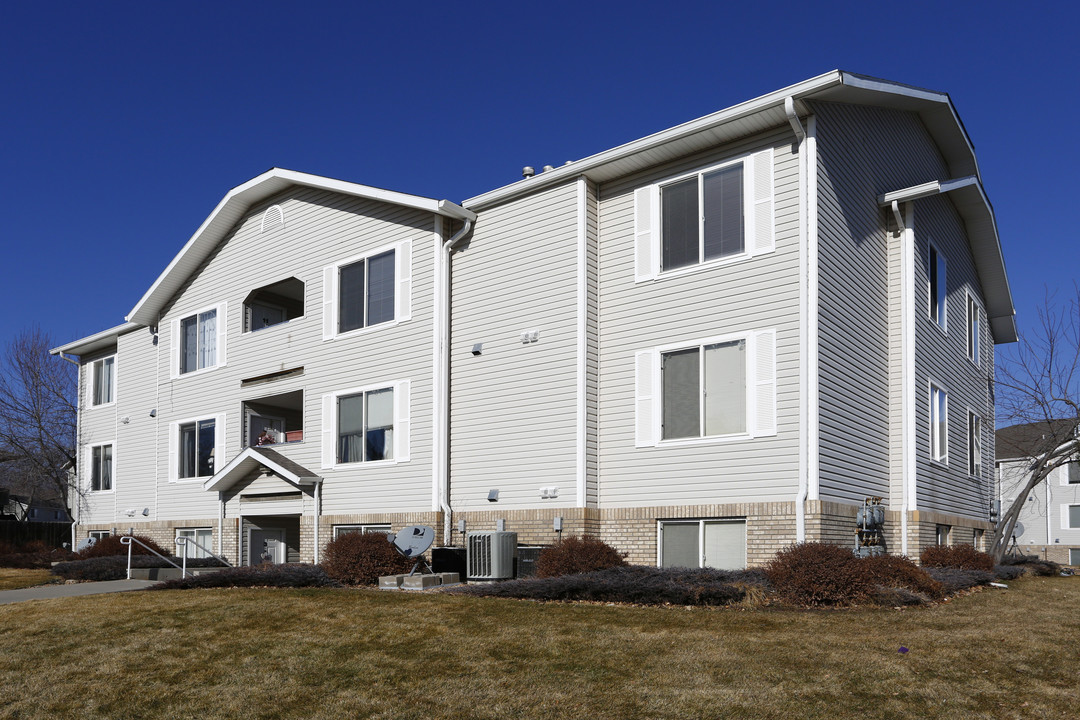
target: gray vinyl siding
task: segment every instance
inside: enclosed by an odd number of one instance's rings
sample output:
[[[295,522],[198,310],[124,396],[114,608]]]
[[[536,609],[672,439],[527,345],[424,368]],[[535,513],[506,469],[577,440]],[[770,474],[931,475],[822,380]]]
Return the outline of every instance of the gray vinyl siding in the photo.
[[[902,458],[900,427],[902,369],[900,335],[900,238],[889,231],[892,218],[876,204],[878,194],[949,177],[948,169],[916,114],[877,108],[817,102],[812,105],[817,119],[820,276],[820,497],[825,500],[858,501],[868,495],[881,495],[899,503]],[[993,347],[984,317],[980,369],[966,359],[965,288],[982,299],[963,225],[947,197],[937,196],[915,201],[914,309],[916,373],[913,398],[915,418],[917,505],[921,509],[986,517],[993,448],[993,414],[985,377],[992,369]],[[945,338],[927,317],[926,264],[927,237],[931,235],[947,259],[949,334]],[[929,462],[928,382],[932,377],[949,391],[949,468]],[[980,411],[984,424],[983,478],[977,482],[967,476],[967,407]]]
[[[799,287],[798,156],[793,153],[793,139],[786,129],[677,161],[601,187],[600,196],[599,314],[600,380],[600,507],[617,507],[681,505],[794,498],[798,488],[799,326]],[[680,446],[635,447],[635,353],[663,345],[720,335],[771,329],[776,331],[777,436]],[[635,283],[634,243],[634,189],[768,147],[773,147],[775,251],[741,261],[649,282]]]
[[[598,188],[591,181],[586,188],[586,266],[587,270],[586,329],[586,507],[597,507],[599,492],[599,445],[598,440],[599,418],[599,277],[598,270],[599,248],[599,215]]]
[[[119,375],[121,364],[119,356],[116,363],[117,381],[113,404],[91,407],[94,361],[115,354],[115,349],[109,349],[80,358],[79,415],[78,420],[79,452],[77,458],[80,467],[79,478],[80,495],[76,514],[82,522],[110,523],[116,520],[118,503],[116,470],[120,463],[118,438],[119,426],[118,419],[121,407]],[[91,446],[113,442],[113,490],[105,492],[91,492]]]
[[[577,339],[578,275],[577,182],[572,182],[484,211],[468,241],[452,258],[452,298],[450,411],[451,499],[454,510],[502,509],[577,505]],[[531,329],[539,331],[539,342],[522,344],[520,334]],[[540,487],[559,487],[557,499],[540,499]],[[492,488],[500,491],[498,504],[488,503],[487,496]],[[471,355],[474,343],[483,343],[482,356]]]
[[[917,201],[915,214],[916,287],[925,289],[927,282],[926,258],[930,239],[946,258],[947,332],[943,333],[928,315],[927,302],[922,295],[917,295],[915,312],[916,360],[916,391],[917,501],[920,508],[986,519],[992,494],[993,410],[988,381],[993,375],[993,345],[984,323],[979,367],[975,367],[967,357],[966,338],[966,291],[970,290],[978,298],[982,297],[962,222],[949,201],[945,197],[937,196]],[[948,456],[946,465],[931,461],[929,447],[929,384],[931,380],[948,390]],[[969,406],[983,415],[983,466],[981,478],[970,477],[967,471],[967,414]]]
[[[202,480],[170,481],[170,438],[176,422],[225,414],[225,447],[215,450],[217,470],[243,449],[243,401],[299,390],[304,392],[304,442],[275,446],[276,450],[324,477],[323,513],[418,511],[431,508],[431,460],[434,216],[430,213],[299,187],[254,207],[191,278],[161,317],[157,347],[152,349],[150,333],[132,333],[146,357],[154,356],[139,384],[157,391],[153,438],[139,437],[140,452],[124,465],[118,483],[131,476],[156,487],[157,511],[151,519],[216,518],[219,512],[217,493],[203,491]],[[408,380],[410,384],[410,461],[391,465],[322,468],[322,398],[326,394],[351,388]],[[407,240],[412,242],[411,320],[327,341],[323,341],[323,268],[352,256]],[[172,336],[172,321],[224,302],[226,306],[226,364],[207,371],[170,378],[171,361],[178,344]],[[254,333],[243,333],[243,301],[252,290],[294,276],[305,284],[304,316]],[[286,227],[261,233],[261,212],[272,203],[283,207]],[[241,380],[300,366],[304,374],[242,388]],[[143,424],[148,407],[130,413]]]

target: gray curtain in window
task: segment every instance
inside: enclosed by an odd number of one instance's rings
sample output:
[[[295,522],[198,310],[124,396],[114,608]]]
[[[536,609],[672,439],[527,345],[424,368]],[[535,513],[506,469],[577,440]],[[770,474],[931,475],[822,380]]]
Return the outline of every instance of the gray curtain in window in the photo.
[[[363,460],[363,424],[364,394],[339,398],[338,404],[338,462],[359,462]]]
[[[392,321],[395,314],[395,286],[396,282],[395,267],[395,253],[391,251],[369,259],[368,281],[369,285],[368,299],[367,325],[373,325],[378,323]]]
[[[339,301],[338,332],[344,332],[359,328],[364,326],[364,303],[366,264],[363,260],[340,268],[338,289]]]
[[[703,176],[704,222],[704,260],[742,253],[744,248],[743,185],[743,168],[740,164],[711,173]]]
[[[711,436],[746,432],[745,340],[705,346],[704,394],[705,398],[705,436]]]
[[[663,439],[697,437],[701,436],[700,419],[700,374],[699,370],[700,356],[699,348],[663,354],[663,381]]]
[[[662,260],[662,269],[668,270],[693,264],[699,262],[699,237],[698,180],[696,176],[692,178],[661,188]]]

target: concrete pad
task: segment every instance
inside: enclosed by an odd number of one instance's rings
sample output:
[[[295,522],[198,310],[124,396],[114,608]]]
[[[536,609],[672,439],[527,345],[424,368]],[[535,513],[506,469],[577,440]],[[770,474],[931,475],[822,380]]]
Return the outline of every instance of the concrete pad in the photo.
[[[382,589],[396,590],[400,588],[405,575],[395,575],[393,576],[381,576],[379,579],[379,588]]]
[[[423,590],[442,585],[442,578],[438,575],[426,575],[417,575],[405,576],[402,583],[402,588],[408,590]]]
[[[0,591],[0,604],[6,604],[30,600],[62,598],[132,591],[144,589],[156,584],[152,581],[140,580],[117,580],[112,581],[48,585],[16,590]]]

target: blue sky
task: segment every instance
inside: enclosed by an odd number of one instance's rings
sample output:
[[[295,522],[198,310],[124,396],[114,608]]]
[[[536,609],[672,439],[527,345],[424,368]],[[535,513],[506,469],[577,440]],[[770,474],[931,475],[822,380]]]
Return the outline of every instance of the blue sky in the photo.
[[[1046,290],[1070,293],[1080,266],[1074,223],[1080,148],[1079,49],[1074,33],[1080,13],[1075,4],[956,3],[698,3],[552,2],[538,3],[404,3],[375,8],[357,3],[209,2],[10,3],[0,26],[0,244],[4,252],[0,298],[10,310],[0,321],[0,343],[35,324],[63,343],[118,324],[227,191],[273,165],[456,202],[516,180],[522,166],[560,165],[837,68],[949,92],[976,147],[985,186],[994,205],[1021,328],[1031,322]]]

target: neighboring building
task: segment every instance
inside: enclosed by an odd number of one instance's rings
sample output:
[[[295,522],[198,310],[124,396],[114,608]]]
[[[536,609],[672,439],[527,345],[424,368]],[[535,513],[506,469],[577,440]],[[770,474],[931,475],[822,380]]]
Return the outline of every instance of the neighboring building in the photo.
[[[1033,489],[1026,500],[1013,534],[1018,549],[1022,552],[1063,564],[1080,566],[1080,453],[1076,460],[1065,464],[1051,472],[1048,478]],[[1055,448],[1049,446],[1068,436],[1071,428],[1075,432],[1076,421],[1060,420],[1051,425],[1042,422],[1010,426],[996,431],[996,471],[998,483],[998,494],[1003,512],[1013,503],[1029,477],[1028,469],[1034,458]]]
[[[81,359],[80,479],[88,493],[77,533],[136,530],[168,543],[179,533],[208,540],[233,560],[314,560],[335,533],[426,523],[438,528],[440,543],[460,544],[465,531],[494,529],[499,519],[525,543],[551,543],[562,534],[591,532],[628,553],[631,562],[732,567],[761,563],[797,539],[853,544],[855,510],[867,496],[884,497],[888,548],[913,555],[933,542],[979,542],[993,496],[993,345],[1016,340],[1013,308],[991,207],[982,189],[972,146],[946,94],[836,71],[455,204],[275,168],[230,191],[119,326],[54,350]]]
[[[66,509],[60,501],[47,500],[23,495],[12,494],[0,488],[0,520],[26,521],[33,522],[54,522],[71,523]]]

